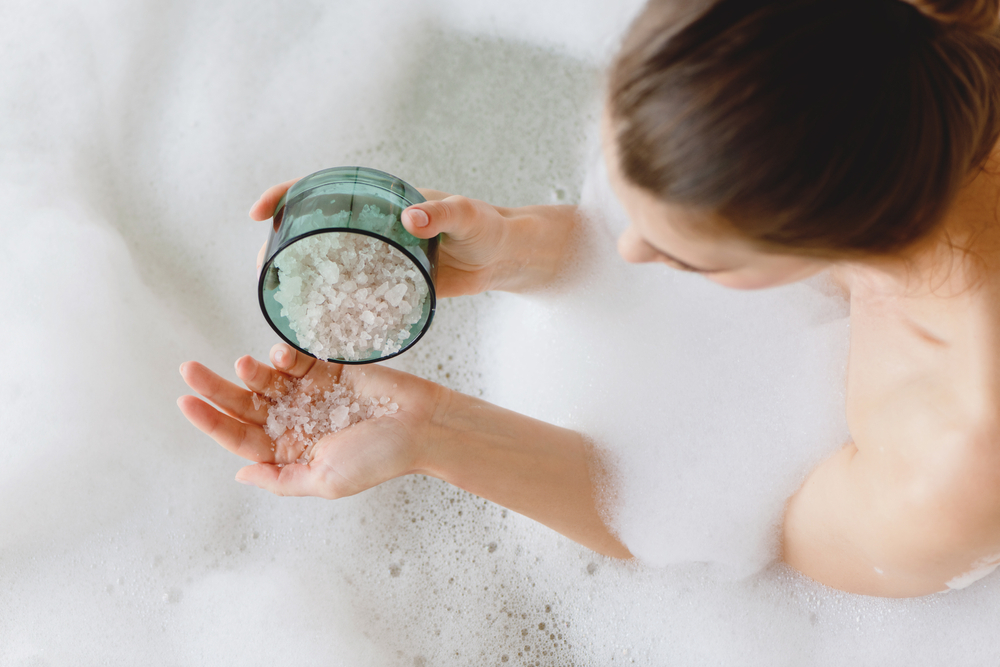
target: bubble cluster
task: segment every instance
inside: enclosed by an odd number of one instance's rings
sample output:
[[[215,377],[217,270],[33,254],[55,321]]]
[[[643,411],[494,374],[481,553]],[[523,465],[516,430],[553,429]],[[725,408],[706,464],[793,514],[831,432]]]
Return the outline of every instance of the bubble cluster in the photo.
[[[13,3],[0,26],[0,109],[0,194],[4,202],[5,287],[0,292],[0,529],[2,533],[0,664],[17,667],[89,664],[338,665],[389,667],[627,665],[994,666],[999,653],[1000,577],[991,574],[960,591],[914,600],[882,600],[836,593],[772,562],[783,501],[814,463],[841,444],[842,369],[848,331],[844,305],[810,284],[762,294],[732,293],[658,267],[627,267],[614,258],[614,236],[621,227],[592,154],[600,101],[600,63],[638,3],[458,1],[133,3],[133,1]],[[197,358],[233,382],[232,361],[249,351],[262,360],[276,340],[258,312],[254,258],[268,227],[245,219],[246,208],[270,185],[337,164],[363,164],[395,174],[411,183],[508,205],[585,202],[580,269],[558,292],[527,297],[491,294],[440,302],[434,326],[415,348],[387,363],[454,388],[586,433],[616,460],[622,485],[607,491],[609,518],[646,563],[620,563],[594,554],[527,519],[430,477],[409,475],[346,499],[281,498],[232,482],[243,461],[191,427],[173,405],[186,388],[176,370],[181,362]]]

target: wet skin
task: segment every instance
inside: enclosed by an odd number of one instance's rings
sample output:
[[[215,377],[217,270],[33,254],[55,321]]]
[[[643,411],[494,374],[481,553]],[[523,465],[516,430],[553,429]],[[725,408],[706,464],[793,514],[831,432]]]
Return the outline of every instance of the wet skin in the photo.
[[[754,289],[786,284],[828,269],[850,300],[851,334],[847,384],[847,416],[851,439],[842,450],[814,470],[788,504],[783,531],[784,560],[815,580],[842,590],[871,595],[898,597],[929,594],[965,583],[1000,563],[1000,159],[994,158],[984,171],[972,175],[935,235],[899,256],[836,262],[764,250],[737,236],[697,231],[713,227],[711,218],[666,204],[626,181],[619,172],[613,141],[604,143],[611,182],[633,224],[619,239],[619,251],[628,262],[660,262],[677,269],[700,272],[705,278],[731,288]]]
[[[741,290],[783,285],[828,270],[850,299],[852,324],[846,408],[852,440],[812,472],[788,503],[783,530],[783,559],[815,580],[849,592],[898,597],[935,593],[971,570],[985,572],[1000,556],[1000,159],[969,180],[935,237],[897,257],[835,263],[761,248],[737,236],[706,232],[706,214],[670,206],[625,181],[618,171],[612,142],[604,141],[611,182],[633,224],[619,240],[619,251],[628,262],[659,262]],[[530,517],[600,553],[625,559],[631,555],[606,525],[598,489],[607,482],[607,464],[583,435],[514,413],[391,369],[370,367],[365,378],[385,396],[388,382],[399,412],[326,437],[311,464],[276,467],[248,391],[262,391],[262,378],[316,372],[336,375],[355,372],[312,360],[281,344],[272,351],[271,367],[244,356],[235,370],[250,390],[238,388],[198,363],[189,362],[180,369],[188,384],[217,407],[189,395],[178,402],[187,418],[223,446],[252,462],[237,478],[281,495],[312,495],[335,498],[356,493],[394,477],[414,473],[432,475]],[[439,294],[449,297],[494,289],[525,293],[546,286],[563,271],[578,225],[574,208],[540,206],[512,209],[427,190],[428,202],[406,210],[402,223],[421,239],[442,234]],[[251,210],[252,219],[266,221],[291,181],[267,190]]]

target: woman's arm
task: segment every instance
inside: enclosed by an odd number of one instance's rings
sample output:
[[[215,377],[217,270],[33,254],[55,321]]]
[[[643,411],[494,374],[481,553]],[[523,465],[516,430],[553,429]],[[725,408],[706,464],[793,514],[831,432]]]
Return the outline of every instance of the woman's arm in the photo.
[[[198,363],[186,362],[179,370],[189,386],[214,404],[218,409],[193,396],[182,396],[177,403],[188,420],[228,450],[252,462],[238,472],[236,479],[279,495],[307,495],[333,499],[352,495],[402,475],[427,473],[535,520],[600,553],[625,559],[631,556],[603,523],[600,493],[608,483],[608,473],[597,451],[582,435],[488,404],[409,374],[381,366],[341,366],[316,360],[281,343],[272,349],[272,367],[247,356],[237,361],[236,373],[251,391],[241,389]],[[307,378],[318,388],[337,382],[364,398],[389,397],[399,406],[396,413],[360,423],[318,440],[308,463],[300,463],[283,453],[289,448],[269,438],[264,429],[269,410],[251,395],[282,391],[289,378]]]
[[[421,190],[429,201],[407,208],[402,217],[403,225],[418,238],[428,238],[442,234],[439,258],[437,288],[441,296],[459,296],[493,290],[523,293],[545,288],[552,283],[565,268],[572,251],[578,227],[578,215],[576,206],[533,206],[514,208],[499,207],[481,201],[430,190]]]
[[[421,471],[535,520],[598,553],[617,558],[631,558],[631,554],[610,531],[602,518],[600,493],[609,483],[608,470],[593,446],[579,433],[545,423],[461,394],[453,393],[441,423],[433,435]]]
[[[532,206],[516,208],[499,207],[477,200],[433,190],[420,190],[428,201],[407,208],[401,217],[404,227],[416,237],[425,239],[442,235],[439,248],[438,273],[435,286],[439,297],[470,295],[492,290],[522,293],[543,289],[555,281],[571,257],[579,228],[577,208],[573,206]],[[272,217],[278,201],[298,178],[267,189],[249,211],[253,220],[262,221]],[[262,247],[257,259],[258,271],[266,248]]]
[[[849,444],[815,469],[788,503],[784,528],[784,560],[818,582],[849,592],[886,597],[913,597],[961,587],[989,573],[1000,561],[1000,480],[997,445],[1000,433],[979,437],[970,433],[952,437],[941,435],[931,447],[922,447],[918,439],[903,444],[886,440],[879,446]]]

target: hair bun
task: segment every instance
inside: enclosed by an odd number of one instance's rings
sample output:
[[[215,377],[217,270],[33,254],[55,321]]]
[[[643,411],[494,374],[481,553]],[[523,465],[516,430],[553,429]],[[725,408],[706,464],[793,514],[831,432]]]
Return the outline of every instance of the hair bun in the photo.
[[[927,16],[945,25],[961,27],[980,33],[995,33],[1000,25],[1000,0],[905,0],[916,7]]]

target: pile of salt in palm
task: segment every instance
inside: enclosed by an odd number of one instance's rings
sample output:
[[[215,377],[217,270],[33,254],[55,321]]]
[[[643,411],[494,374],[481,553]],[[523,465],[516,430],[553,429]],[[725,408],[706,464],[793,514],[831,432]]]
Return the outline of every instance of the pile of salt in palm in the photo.
[[[310,378],[283,380],[281,389],[268,389],[262,397],[255,393],[251,395],[256,409],[265,403],[268,405],[268,416],[264,429],[272,441],[272,450],[279,467],[292,462],[307,464],[311,461],[314,447],[322,437],[342,430],[360,422],[396,413],[399,406],[388,397],[363,398],[338,382],[333,383],[329,389],[322,389]]]
[[[411,329],[421,318],[429,292],[424,279],[410,259],[392,245],[367,235],[351,233],[325,233],[311,236],[296,242],[281,252],[274,262],[280,277],[274,299],[282,305],[281,315],[288,319],[301,347],[319,359],[340,359],[350,361],[371,358],[376,351],[383,357],[397,353],[410,337],[418,332]],[[367,205],[360,215],[361,223],[382,213]]]

